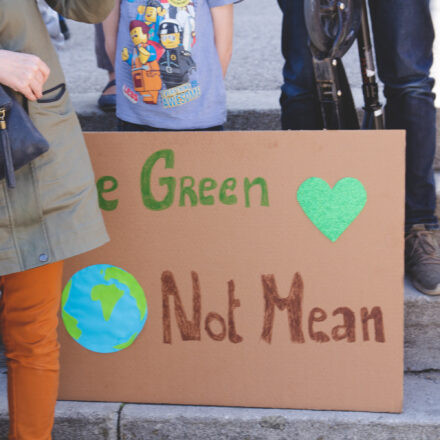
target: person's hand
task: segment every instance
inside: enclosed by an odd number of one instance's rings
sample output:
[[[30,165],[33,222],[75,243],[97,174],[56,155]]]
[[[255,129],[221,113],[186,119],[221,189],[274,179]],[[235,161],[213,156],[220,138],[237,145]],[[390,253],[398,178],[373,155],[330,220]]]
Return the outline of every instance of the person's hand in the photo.
[[[129,57],[128,49],[126,48],[125,47],[122,51],[122,52],[121,56],[123,61],[127,61]]]
[[[5,50],[0,50],[0,83],[23,95],[29,100],[34,101],[42,97],[43,87],[50,74],[50,68],[40,58],[34,55],[26,54]]]

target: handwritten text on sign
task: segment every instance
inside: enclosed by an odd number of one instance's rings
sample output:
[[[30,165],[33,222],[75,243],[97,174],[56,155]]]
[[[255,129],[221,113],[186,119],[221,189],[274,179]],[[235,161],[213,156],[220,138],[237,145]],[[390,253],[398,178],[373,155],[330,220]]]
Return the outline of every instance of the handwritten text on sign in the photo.
[[[218,181],[211,178],[204,178],[200,179],[197,190],[195,177],[190,176],[182,176],[180,179],[180,187],[179,206],[186,206],[187,200],[190,206],[202,205],[209,206],[215,204],[215,196],[206,194],[219,188],[218,197],[219,201],[225,205],[234,205],[238,203],[237,197],[233,192],[237,186],[237,179],[232,177],[224,180],[219,187]],[[174,152],[171,150],[162,150],[154,153],[147,159],[143,167],[141,177],[141,191],[143,202],[146,208],[153,210],[163,210],[169,208],[175,201],[175,197],[177,182],[176,177],[161,177],[159,180],[159,185],[168,187],[167,193],[163,200],[156,200],[152,192],[152,187],[151,176],[153,168],[160,159],[165,159],[165,169],[172,169],[174,166]],[[114,191],[118,188],[118,182],[116,178],[112,176],[104,176],[98,180],[97,185],[100,207],[104,210],[110,211],[116,209],[118,205],[118,200],[106,200],[102,194]],[[268,190],[267,181],[259,176],[251,181],[249,178],[245,178],[243,184],[243,190],[245,197],[245,206],[250,208],[250,191],[252,187],[257,186],[261,187],[261,206],[269,206]]]
[[[275,308],[282,310],[287,310],[287,316],[290,332],[291,341],[297,343],[306,343],[303,329],[304,313],[303,309],[304,285],[301,275],[295,273],[288,297],[280,297],[278,291],[274,274],[261,276],[265,306],[264,321],[261,338],[269,344],[272,339],[272,333],[275,315]],[[201,313],[202,295],[198,275],[195,271],[191,273],[193,287],[192,306],[192,320],[188,319],[180,298],[179,291],[172,273],[168,271],[162,274],[163,332],[163,343],[172,344],[170,298],[174,297],[174,310],[182,341],[201,341]],[[355,328],[356,318],[355,312],[348,307],[336,307],[331,316],[342,318],[342,323],[334,326],[329,333],[316,328],[316,324],[327,320],[328,315],[326,311],[319,307],[315,307],[308,313],[307,324],[308,334],[311,340],[320,343],[330,342],[331,338],[336,341],[356,342],[356,332]],[[227,325],[225,320],[219,313],[209,312],[206,316],[204,323],[204,328],[209,337],[216,341],[222,341],[228,336],[229,341],[233,343],[239,343],[243,342],[243,336],[238,334],[234,312],[236,308],[240,307],[240,300],[235,297],[235,284],[232,279],[228,284],[227,298],[228,306]],[[381,308],[376,306],[370,310],[366,307],[360,308],[360,320],[362,327],[363,341],[370,341],[368,322],[374,322],[374,341],[381,343],[385,342],[383,315]],[[218,325],[219,330],[215,331],[212,327],[215,321]]]
[[[386,131],[327,132],[115,133],[89,133],[86,139],[95,173],[100,203],[111,241],[104,246],[66,261],[64,285],[72,281],[63,312],[76,319],[76,342],[62,326],[60,336],[62,344],[60,397],[65,399],[112,401],[374,411],[400,411],[402,402],[403,328],[403,252],[405,132]],[[88,314],[73,300],[83,287]],[[142,306],[139,288],[148,305]],[[110,336],[103,341],[105,330]]]
[[[264,321],[261,337],[267,344],[271,342],[273,325],[275,317],[275,309],[287,310],[291,342],[302,343],[306,341],[303,326],[305,320],[308,336],[312,341],[323,343],[333,341],[356,342],[356,313],[348,307],[340,306],[332,311],[332,316],[342,321],[325,332],[322,328],[322,323],[328,319],[328,314],[322,307],[314,307],[306,314],[303,309],[304,285],[301,273],[295,273],[288,297],[283,298],[279,296],[274,275],[263,275],[261,279],[265,304]],[[171,176],[159,178],[159,185],[167,187],[167,193],[161,201],[154,197],[152,189],[152,170],[162,158],[165,163],[165,169],[173,169],[175,161],[174,150],[161,150],[152,154],[146,161],[142,169],[140,180],[140,187],[143,203],[146,208],[157,211],[167,209],[175,203],[176,188],[179,187],[178,206],[214,205],[216,199],[211,193],[217,190],[218,201],[225,205],[233,205],[238,203],[238,197],[234,192],[237,188],[237,179],[229,176],[220,185],[214,178],[201,178],[197,186],[195,177],[183,176],[179,179]],[[182,340],[187,341],[201,341],[201,307],[202,297],[198,274],[192,271],[193,293],[192,319],[188,318],[181,301],[177,285],[171,272],[163,272],[162,277],[163,313],[163,343],[172,343],[170,297],[174,297],[174,312]],[[244,337],[237,332],[234,310],[240,306],[240,300],[235,297],[235,283],[231,279],[228,283],[228,315],[226,319],[216,312],[209,312],[204,321],[204,328],[208,336],[215,341],[222,341],[227,337],[231,343],[241,343]],[[370,321],[374,323],[374,341],[381,343],[385,342],[384,320],[382,310],[378,305],[369,309],[363,306],[359,312],[358,318],[361,324],[363,341],[371,341],[368,325]],[[245,177],[241,189],[243,195],[245,208],[251,206],[250,190],[254,187],[260,187],[260,206],[269,207],[269,190],[267,179],[260,177],[251,178]],[[100,206],[103,210],[112,211],[118,207],[118,199],[106,199],[103,194],[115,191],[118,187],[118,180],[112,176],[103,176],[97,182]],[[336,239],[354,219],[362,209],[366,200],[362,184],[355,182],[362,187],[361,194],[364,198],[354,215],[347,221],[344,217],[343,229],[336,234]],[[307,207],[307,195],[304,190],[305,195],[299,200]],[[320,220],[309,215],[314,224]],[[340,204],[346,206],[346,199],[342,198]],[[341,210],[340,206],[335,204],[335,208]]]

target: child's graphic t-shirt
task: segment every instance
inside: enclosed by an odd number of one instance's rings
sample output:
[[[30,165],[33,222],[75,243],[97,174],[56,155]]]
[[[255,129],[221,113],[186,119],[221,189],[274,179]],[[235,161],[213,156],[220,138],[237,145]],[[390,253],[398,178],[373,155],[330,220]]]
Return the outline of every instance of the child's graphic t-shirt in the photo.
[[[175,129],[193,129],[204,128],[224,124],[226,117],[226,99],[221,67],[214,41],[213,25],[210,8],[232,3],[235,0],[121,0],[116,59],[115,66],[117,85],[117,117],[128,122],[160,128]]]

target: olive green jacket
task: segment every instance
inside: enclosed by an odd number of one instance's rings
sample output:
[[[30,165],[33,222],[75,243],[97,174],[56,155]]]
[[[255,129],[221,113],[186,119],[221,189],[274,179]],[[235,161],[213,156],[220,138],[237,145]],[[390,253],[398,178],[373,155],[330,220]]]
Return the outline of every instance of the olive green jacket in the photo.
[[[44,95],[45,102],[27,102],[28,113],[36,126],[49,142],[50,150],[16,172],[17,188],[8,189],[4,180],[0,182],[0,276],[21,271],[64,259],[88,251],[105,243],[108,239],[98,206],[93,171],[77,117],[72,106],[68,93],[59,88]],[[0,0],[0,49],[38,55],[49,67],[51,72],[44,86],[45,92],[65,82],[61,67],[40,14],[35,0]],[[114,0],[46,0],[49,5],[66,18],[92,23],[102,21],[113,7]],[[23,103],[22,95],[15,95]]]

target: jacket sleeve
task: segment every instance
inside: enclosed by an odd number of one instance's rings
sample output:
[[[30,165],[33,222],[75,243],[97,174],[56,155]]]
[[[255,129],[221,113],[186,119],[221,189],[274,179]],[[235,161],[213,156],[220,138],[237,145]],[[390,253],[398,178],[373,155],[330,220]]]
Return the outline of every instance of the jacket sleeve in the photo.
[[[104,20],[113,8],[115,0],[46,0],[50,7],[66,18],[87,23],[99,23]]]

